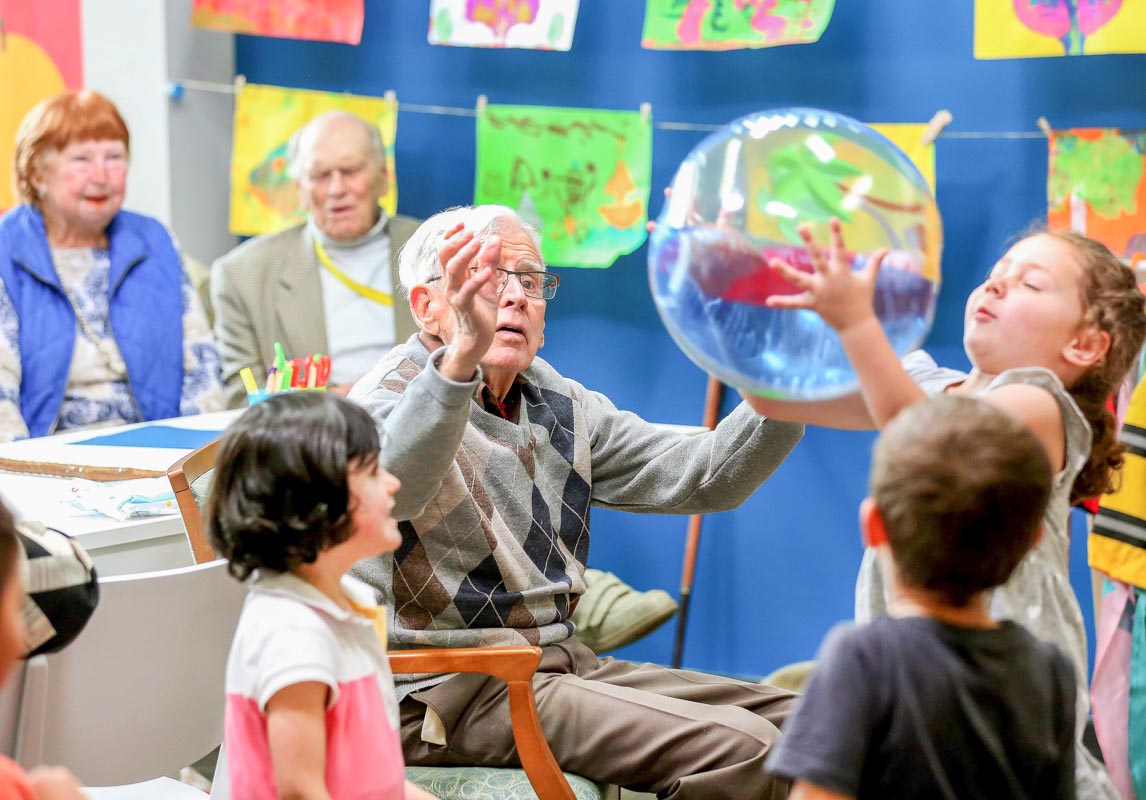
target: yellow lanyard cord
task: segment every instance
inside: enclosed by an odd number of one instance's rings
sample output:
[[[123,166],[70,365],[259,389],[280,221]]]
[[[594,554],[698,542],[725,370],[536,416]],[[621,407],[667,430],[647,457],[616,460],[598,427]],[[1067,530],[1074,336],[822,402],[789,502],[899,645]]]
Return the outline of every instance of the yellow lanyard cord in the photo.
[[[329,257],[319,241],[316,238],[314,242],[316,255],[321,264],[340,282],[353,292],[360,296],[385,306],[393,307],[393,300],[391,295],[358,282],[337,267]]]

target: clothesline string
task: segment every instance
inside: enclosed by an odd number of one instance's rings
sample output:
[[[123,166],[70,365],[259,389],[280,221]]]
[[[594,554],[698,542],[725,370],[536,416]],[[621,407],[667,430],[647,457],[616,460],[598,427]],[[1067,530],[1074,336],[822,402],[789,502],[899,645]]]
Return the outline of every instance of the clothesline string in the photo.
[[[936,138],[955,139],[1044,139],[1048,136],[1042,131],[941,131]],[[236,94],[236,86],[246,83],[244,78],[233,83],[225,83],[194,80],[181,80],[170,84],[169,95],[176,100],[185,89],[223,94]],[[399,102],[399,112],[476,118],[478,112],[477,108],[456,107],[440,105]],[[713,132],[722,129],[725,125],[717,124],[671,121],[653,121],[652,127],[659,130],[680,131]]]

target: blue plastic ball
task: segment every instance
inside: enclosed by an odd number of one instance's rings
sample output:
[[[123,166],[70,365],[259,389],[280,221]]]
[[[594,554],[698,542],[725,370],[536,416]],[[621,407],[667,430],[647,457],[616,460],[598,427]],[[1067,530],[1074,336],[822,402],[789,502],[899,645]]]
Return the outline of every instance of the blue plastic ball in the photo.
[[[784,400],[824,400],[856,392],[859,384],[835,332],[813,311],[767,308],[767,297],[800,291],[767,266],[769,258],[780,257],[807,271],[812,271],[796,226],[809,223],[816,241],[827,248],[829,220],[838,217],[854,270],[879,248],[890,249],[877,278],[875,310],[887,335],[900,355],[921,345],[931,327],[939,288],[942,229],[936,204],[927,183],[911,160],[884,136],[847,116],[814,109],[794,108],[760,112],[738,119],[704,139],[682,163],[673,181],[671,195],[650,238],[649,271],[653,299],[670,334],[689,358],[724,382],[753,393]]]

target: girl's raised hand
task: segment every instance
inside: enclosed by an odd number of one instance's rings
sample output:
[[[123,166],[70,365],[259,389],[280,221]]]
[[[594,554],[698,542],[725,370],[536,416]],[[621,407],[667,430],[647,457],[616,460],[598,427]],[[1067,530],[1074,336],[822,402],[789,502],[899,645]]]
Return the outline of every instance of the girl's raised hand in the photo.
[[[875,316],[874,295],[877,273],[888,250],[881,249],[874,252],[861,269],[853,271],[846,249],[839,220],[834,217],[830,223],[831,240],[827,254],[815,243],[807,225],[801,225],[798,230],[805,243],[813,272],[805,272],[782,260],[774,258],[768,264],[802,292],[794,295],[773,295],[767,299],[767,307],[806,309],[814,310],[838,333]]]

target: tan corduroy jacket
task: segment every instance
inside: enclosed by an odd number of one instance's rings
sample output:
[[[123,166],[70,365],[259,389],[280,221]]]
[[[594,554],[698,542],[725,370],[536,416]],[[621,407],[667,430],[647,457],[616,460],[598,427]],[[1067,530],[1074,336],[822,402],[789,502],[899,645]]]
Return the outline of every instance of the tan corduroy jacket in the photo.
[[[304,223],[286,230],[250,239],[216,261],[211,268],[210,292],[215,315],[214,331],[222,361],[222,374],[229,408],[245,404],[245,392],[238,372],[248,366],[258,382],[265,380],[266,366],[274,360],[274,343],[279,340],[287,354],[329,353],[319,265],[312,238]],[[391,253],[391,286],[377,287],[394,295],[395,327],[393,342],[401,343],[417,330],[404,297],[396,289],[399,250],[420,224],[419,220],[398,215],[387,222]]]

